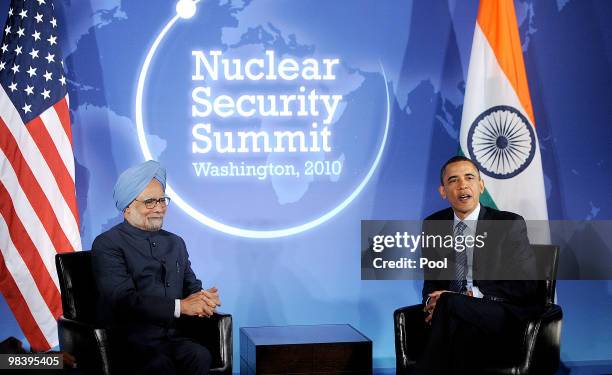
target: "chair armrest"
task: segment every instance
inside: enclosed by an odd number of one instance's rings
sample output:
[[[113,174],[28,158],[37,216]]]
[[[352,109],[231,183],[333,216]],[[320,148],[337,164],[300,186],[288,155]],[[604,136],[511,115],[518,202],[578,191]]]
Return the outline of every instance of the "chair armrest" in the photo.
[[[102,374],[106,375],[110,374],[109,349],[106,330],[87,323],[65,318],[63,316],[58,319],[58,333],[61,350],[69,353],[75,357],[77,367],[85,373],[92,374]]]
[[[199,342],[207,348],[211,354],[212,359],[210,374],[232,374],[232,354],[233,349],[232,332],[232,317],[230,314],[216,313],[209,318],[203,318],[187,316],[180,316],[178,323],[178,327],[182,334]]]
[[[546,309],[536,323],[538,326],[531,357],[532,365],[531,373],[538,374],[555,374],[560,362],[560,337],[563,315],[561,307],[555,304],[550,304]]]
[[[524,329],[523,338],[520,355],[517,364],[513,368],[511,373],[520,374],[534,374],[551,375],[555,374],[560,362],[560,334],[562,318],[562,309],[557,305],[552,304],[545,307],[544,311],[536,318],[528,320]],[[494,373],[501,373],[498,370]]]
[[[427,334],[427,327],[424,321],[425,317],[423,310],[423,304],[404,307],[395,310],[394,315],[395,346],[396,356],[396,372],[399,374],[409,373],[414,366],[423,349],[423,345]]]

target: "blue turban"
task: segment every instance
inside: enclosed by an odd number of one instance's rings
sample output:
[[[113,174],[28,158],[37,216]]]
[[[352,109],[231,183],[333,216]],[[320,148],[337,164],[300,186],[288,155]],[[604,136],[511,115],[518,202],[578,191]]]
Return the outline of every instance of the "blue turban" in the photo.
[[[140,194],[153,179],[158,180],[165,191],[166,184],[166,169],[160,163],[150,160],[132,167],[124,171],[119,177],[114,188],[113,195],[117,209],[122,212],[126,209],[129,204]]]

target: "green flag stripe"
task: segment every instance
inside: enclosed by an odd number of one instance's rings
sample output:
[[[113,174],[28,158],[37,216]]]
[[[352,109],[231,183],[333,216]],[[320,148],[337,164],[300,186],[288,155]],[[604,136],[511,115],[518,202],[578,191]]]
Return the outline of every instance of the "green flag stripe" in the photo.
[[[498,209],[493,199],[490,195],[485,187],[484,191],[483,192],[480,197],[480,203],[483,205],[491,208]],[[458,155],[463,156],[465,156],[462,151],[460,146],[458,150]]]
[[[484,191],[481,195],[480,198],[480,203],[485,206],[496,209],[498,209],[498,208],[490,195],[486,189],[486,187]]]

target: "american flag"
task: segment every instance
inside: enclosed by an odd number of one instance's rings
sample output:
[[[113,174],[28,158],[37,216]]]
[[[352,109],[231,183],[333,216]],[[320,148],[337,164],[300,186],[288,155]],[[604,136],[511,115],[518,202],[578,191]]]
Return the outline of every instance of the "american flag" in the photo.
[[[74,163],[66,81],[58,40],[58,23],[55,17],[52,0],[12,0],[2,38],[0,55],[0,289],[32,348],[40,352],[58,345],[57,319],[62,313],[58,279],[54,263],[55,253],[81,250],[78,211],[76,206]]]

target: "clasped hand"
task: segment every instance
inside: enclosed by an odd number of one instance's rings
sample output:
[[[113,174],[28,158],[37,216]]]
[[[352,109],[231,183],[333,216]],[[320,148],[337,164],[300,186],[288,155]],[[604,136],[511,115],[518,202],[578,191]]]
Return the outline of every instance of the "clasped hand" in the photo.
[[[428,294],[428,298],[425,305],[424,310],[427,314],[425,321],[426,323],[431,324],[431,322],[436,305],[439,298],[443,293],[448,292],[447,290],[438,290]],[[471,290],[464,294],[471,297],[474,295]]]
[[[213,287],[206,290],[201,290],[181,300],[180,305],[181,314],[185,315],[203,317],[211,317],[216,311],[216,307],[221,305],[217,288]]]

